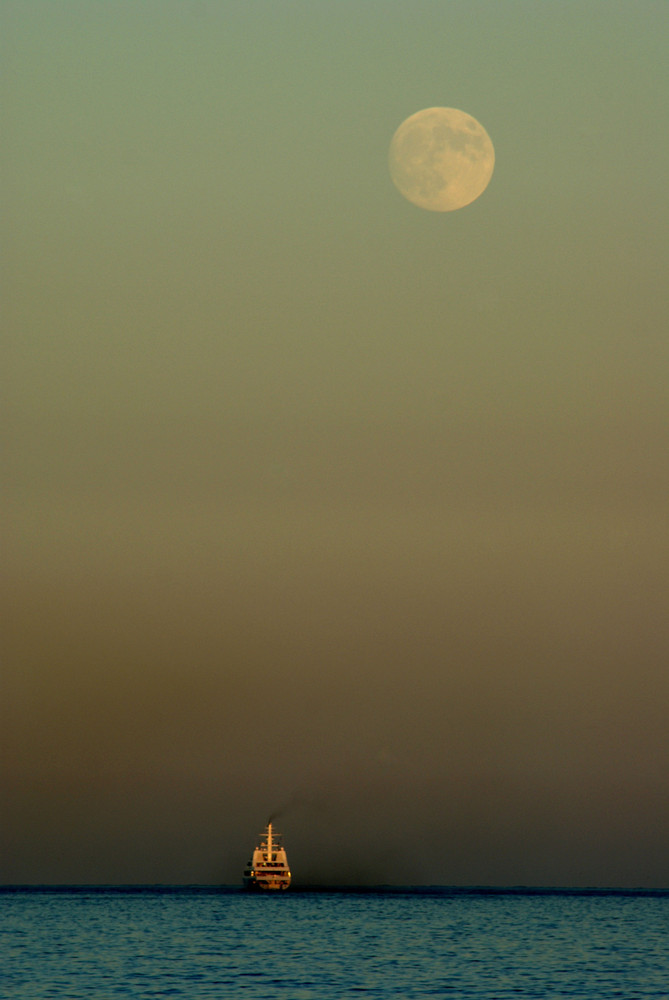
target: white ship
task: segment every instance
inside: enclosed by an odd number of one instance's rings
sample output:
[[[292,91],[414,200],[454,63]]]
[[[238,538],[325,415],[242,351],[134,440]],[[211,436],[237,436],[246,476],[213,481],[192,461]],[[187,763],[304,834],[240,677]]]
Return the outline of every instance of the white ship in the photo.
[[[289,868],[285,849],[283,848],[281,835],[274,832],[271,821],[269,821],[265,833],[261,835],[259,844],[255,847],[252,857],[247,863],[243,877],[244,888],[252,890],[284,890],[289,887],[291,880],[291,873]]]

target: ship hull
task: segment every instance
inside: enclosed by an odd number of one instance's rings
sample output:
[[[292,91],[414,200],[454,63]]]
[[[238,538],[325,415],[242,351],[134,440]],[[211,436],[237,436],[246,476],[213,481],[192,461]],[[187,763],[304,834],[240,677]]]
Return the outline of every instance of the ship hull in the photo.
[[[260,892],[268,892],[283,891],[289,888],[290,882],[290,878],[259,878],[252,877],[243,879],[243,885],[246,890]]]

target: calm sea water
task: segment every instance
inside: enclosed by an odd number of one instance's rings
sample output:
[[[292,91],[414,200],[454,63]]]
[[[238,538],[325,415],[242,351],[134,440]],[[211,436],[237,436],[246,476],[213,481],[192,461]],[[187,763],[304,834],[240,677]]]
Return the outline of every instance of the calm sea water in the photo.
[[[321,893],[291,892],[278,896],[255,896],[232,891],[41,891],[0,893],[0,996],[9,1000],[140,998],[215,998],[315,1000],[356,997],[385,998],[435,998],[503,1000],[507,998],[620,998],[669,998],[669,894],[471,894],[459,892]]]

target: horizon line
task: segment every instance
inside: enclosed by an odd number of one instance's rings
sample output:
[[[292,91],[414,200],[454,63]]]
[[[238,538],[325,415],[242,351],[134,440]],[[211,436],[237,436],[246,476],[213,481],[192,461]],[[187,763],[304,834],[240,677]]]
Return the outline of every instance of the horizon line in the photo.
[[[293,883],[286,893],[290,894],[301,893],[400,894],[459,896],[472,895],[669,895],[669,886],[594,886],[492,885],[391,884],[303,883]],[[66,892],[153,893],[248,894],[243,887],[235,883],[38,883],[0,883],[0,893],[41,892]]]

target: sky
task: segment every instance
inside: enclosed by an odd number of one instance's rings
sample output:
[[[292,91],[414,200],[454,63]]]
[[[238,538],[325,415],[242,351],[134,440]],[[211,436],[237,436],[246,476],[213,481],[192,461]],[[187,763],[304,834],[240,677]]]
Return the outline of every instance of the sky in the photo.
[[[118,2],[5,0],[1,11],[4,52],[3,436],[5,440],[4,649],[0,683],[0,883],[236,883],[268,815],[278,811],[295,882],[478,885],[669,886],[669,354],[668,345],[669,7],[664,0],[402,0],[217,0]],[[406,117],[432,105],[459,108],[479,120],[495,143],[495,174],[481,198],[457,212],[427,212],[404,199],[389,179],[387,147]]]

